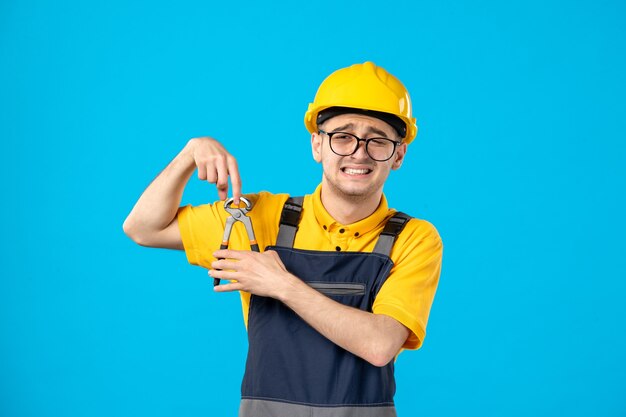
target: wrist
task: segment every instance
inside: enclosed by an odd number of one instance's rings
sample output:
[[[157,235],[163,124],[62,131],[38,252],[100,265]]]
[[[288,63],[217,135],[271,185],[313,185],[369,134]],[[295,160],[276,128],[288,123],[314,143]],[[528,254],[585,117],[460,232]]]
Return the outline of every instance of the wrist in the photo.
[[[197,145],[198,139],[199,138],[190,138],[183,148],[181,152],[181,154],[189,155],[189,156],[193,157],[194,152]]]
[[[286,271],[284,275],[280,280],[283,284],[277,290],[275,298],[287,305],[289,305],[289,301],[295,297],[302,291],[302,285],[305,285],[301,279]]]
[[[196,166],[195,161],[195,151],[197,147],[198,139],[196,138],[191,138],[186,144],[180,152],[177,158],[181,159],[184,164],[195,167]]]

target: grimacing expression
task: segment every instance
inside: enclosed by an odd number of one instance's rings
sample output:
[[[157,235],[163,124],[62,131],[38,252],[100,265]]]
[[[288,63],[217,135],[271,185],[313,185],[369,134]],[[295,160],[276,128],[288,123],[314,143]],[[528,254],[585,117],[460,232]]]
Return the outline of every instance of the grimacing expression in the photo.
[[[314,159],[323,166],[323,183],[331,188],[332,192],[353,200],[363,200],[381,193],[384,184],[391,170],[400,168],[406,152],[406,144],[402,143],[397,146],[393,155],[389,160],[380,162],[370,158],[365,149],[365,143],[360,142],[357,151],[351,156],[341,156],[334,153],[330,147],[328,135],[315,132],[312,136],[312,150]],[[399,142],[402,140],[391,126],[379,119],[364,115],[356,114],[342,114],[326,121],[318,128],[328,132],[341,131],[351,133],[361,138],[366,139],[373,137],[385,137]]]

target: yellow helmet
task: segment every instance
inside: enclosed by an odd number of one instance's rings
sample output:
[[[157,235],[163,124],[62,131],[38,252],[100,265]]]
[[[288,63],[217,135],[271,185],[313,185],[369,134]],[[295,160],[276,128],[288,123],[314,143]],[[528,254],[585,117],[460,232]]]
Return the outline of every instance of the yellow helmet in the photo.
[[[317,91],[314,101],[310,103],[304,118],[305,126],[310,133],[318,132],[318,118],[324,110],[332,108],[342,108],[333,114],[349,113],[348,109],[356,109],[357,113],[370,114],[389,123],[390,120],[399,118],[403,123],[403,130],[390,123],[393,127],[401,133],[406,143],[412,142],[417,133],[416,119],[412,117],[412,111],[409,93],[402,83],[395,77],[382,68],[371,62],[365,62],[335,71],[324,80]]]

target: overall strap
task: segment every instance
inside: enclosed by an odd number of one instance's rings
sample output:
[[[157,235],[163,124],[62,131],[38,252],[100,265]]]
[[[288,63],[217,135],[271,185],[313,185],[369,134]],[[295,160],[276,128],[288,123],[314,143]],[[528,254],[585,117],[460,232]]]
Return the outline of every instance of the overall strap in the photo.
[[[400,233],[411,218],[411,217],[404,213],[400,212],[396,212],[387,222],[379,237],[377,242],[372,252],[389,256],[395,240]]]
[[[290,197],[285,203],[282,210],[277,239],[276,246],[293,248],[293,246],[301,215],[303,202],[303,197]]]

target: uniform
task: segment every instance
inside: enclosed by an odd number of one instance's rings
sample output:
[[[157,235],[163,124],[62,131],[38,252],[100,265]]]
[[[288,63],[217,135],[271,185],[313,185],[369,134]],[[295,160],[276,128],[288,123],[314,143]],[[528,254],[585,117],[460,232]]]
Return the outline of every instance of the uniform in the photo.
[[[441,239],[433,226],[424,220],[412,219],[407,222],[388,255],[371,254],[384,227],[395,212],[388,208],[384,195],[375,213],[351,225],[339,225],[325,210],[321,201],[321,185],[313,194],[304,197],[302,214],[292,247],[275,247],[283,207],[289,196],[264,192],[247,197],[255,204],[250,214],[259,246],[277,251],[288,270],[315,288],[339,302],[374,313],[391,316],[411,330],[403,349],[418,349],[424,339],[428,316],[440,274],[442,250]],[[393,362],[384,367],[376,367],[340,348],[320,335],[280,302],[241,292],[244,321],[249,331],[250,349],[242,390],[241,416],[305,415],[310,416],[394,416],[393,397],[395,386],[393,378]],[[211,205],[181,207],[178,214],[179,225],[186,254],[190,263],[208,268],[213,260],[212,252],[220,246],[222,232],[227,215],[222,202]],[[230,240],[231,249],[249,249],[249,243],[243,228],[235,227]]]

